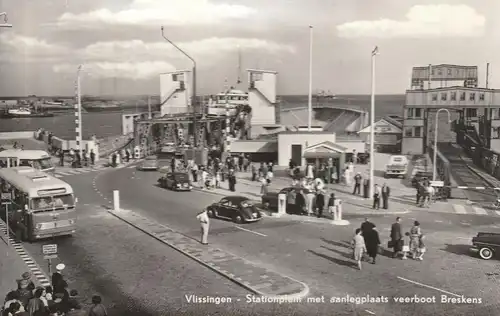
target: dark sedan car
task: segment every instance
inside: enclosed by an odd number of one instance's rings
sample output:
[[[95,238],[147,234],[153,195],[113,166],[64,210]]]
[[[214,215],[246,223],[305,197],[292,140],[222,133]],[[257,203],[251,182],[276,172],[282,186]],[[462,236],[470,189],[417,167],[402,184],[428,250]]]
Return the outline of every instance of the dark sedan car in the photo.
[[[188,174],[183,172],[168,172],[167,174],[159,179],[158,180],[159,185],[164,188],[177,191],[191,191],[193,188]]]
[[[245,197],[241,196],[228,196],[223,198],[218,202],[214,203],[207,208],[207,212],[209,217],[216,218],[221,218],[229,220],[239,224],[243,223],[254,222],[258,221],[262,219],[262,215],[258,208],[256,207],[256,203]]]
[[[471,252],[478,253],[481,258],[485,260],[489,260],[499,253],[500,249],[500,233],[495,233],[479,232],[476,237],[473,237],[472,240],[473,247],[471,247]]]
[[[294,189],[297,194],[302,190],[305,194],[309,193],[309,190],[303,188],[297,187],[287,187],[282,189],[278,192],[269,192],[266,194],[262,196],[262,205],[271,210],[277,210],[278,208],[278,198],[279,194],[286,194],[288,198],[288,193],[289,194]],[[287,213],[291,213],[291,212],[295,207],[287,203]]]

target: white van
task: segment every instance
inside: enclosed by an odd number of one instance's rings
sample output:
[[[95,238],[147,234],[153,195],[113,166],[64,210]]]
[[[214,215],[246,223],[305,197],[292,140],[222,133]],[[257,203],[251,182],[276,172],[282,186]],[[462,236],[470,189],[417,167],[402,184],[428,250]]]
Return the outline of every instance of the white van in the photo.
[[[41,171],[46,172],[54,171],[55,167],[52,161],[51,157],[46,151],[38,150],[30,150],[12,149],[0,151],[0,168],[23,167],[32,167]]]

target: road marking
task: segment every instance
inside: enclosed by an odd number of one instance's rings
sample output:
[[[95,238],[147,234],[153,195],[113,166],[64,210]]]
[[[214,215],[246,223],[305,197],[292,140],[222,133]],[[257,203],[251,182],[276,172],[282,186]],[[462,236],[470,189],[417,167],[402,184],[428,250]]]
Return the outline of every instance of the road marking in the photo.
[[[372,315],[375,315],[375,313],[371,311],[367,310],[364,311]]]
[[[241,230],[245,231],[258,235],[265,237],[267,237],[267,235],[260,233],[250,230],[243,228],[239,226],[234,226],[237,228]]]
[[[401,277],[398,276],[397,278],[404,281],[417,285],[431,289],[444,293],[450,295],[457,297],[461,297],[462,296],[445,290],[444,290],[428,285],[415,281],[414,281]]]
[[[460,214],[466,214],[467,212],[464,206],[455,204],[453,204],[453,207],[455,211],[455,213]]]
[[[439,220],[435,220],[436,223],[443,223],[443,221]]]
[[[58,171],[57,174],[62,175],[72,175],[72,173]]]
[[[59,174],[54,174],[54,177],[58,178],[62,178],[64,176]]]
[[[481,215],[486,215],[488,214],[486,210],[483,208],[477,207],[473,207],[473,208],[476,213],[476,214]]]

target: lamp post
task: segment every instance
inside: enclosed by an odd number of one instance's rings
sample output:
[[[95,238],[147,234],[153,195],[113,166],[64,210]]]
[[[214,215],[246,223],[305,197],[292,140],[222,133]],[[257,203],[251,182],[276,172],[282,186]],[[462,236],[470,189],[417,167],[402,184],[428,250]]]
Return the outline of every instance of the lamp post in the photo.
[[[5,12],[0,12],[0,16],[3,16],[4,20],[4,23],[2,23],[1,22],[0,27],[11,28],[13,27],[13,25],[8,23],[7,24],[8,20],[7,13]]]
[[[82,122],[81,111],[82,107],[81,102],[81,73],[83,66],[84,65],[79,65],[77,70],[76,91],[76,95],[77,101],[75,105],[75,119],[76,127],[75,125],[76,137],[76,149],[80,154],[81,156],[82,138]]]
[[[436,112],[435,121],[435,127],[434,144],[433,163],[433,181],[436,181],[437,171],[437,162],[436,164],[437,156],[437,150],[438,130],[438,122],[439,114],[442,110],[443,111],[447,112],[448,116],[448,121],[450,124],[451,120],[451,114],[448,109],[442,108]]]
[[[370,161],[369,180],[370,181],[369,186],[369,197],[373,197],[374,183],[374,157],[375,127],[375,90],[376,84],[375,86],[376,76],[376,57],[379,53],[377,45],[372,52],[371,57],[371,76],[372,74],[371,83],[371,99],[370,122],[370,158],[369,156]]]
[[[311,132],[312,118],[312,89],[313,83],[312,85],[313,55],[313,26],[309,26],[310,33],[309,44],[310,44],[309,51],[309,77],[308,98],[308,131]]]
[[[196,61],[189,55],[183,50],[180,48],[173,42],[164,35],[164,28],[165,27],[161,26],[161,33],[163,38],[186,57],[193,63],[192,78],[193,81],[192,86],[192,100],[193,122],[194,142],[194,146],[196,149],[198,143],[197,138],[198,135],[196,135],[197,127],[197,109],[196,86]]]

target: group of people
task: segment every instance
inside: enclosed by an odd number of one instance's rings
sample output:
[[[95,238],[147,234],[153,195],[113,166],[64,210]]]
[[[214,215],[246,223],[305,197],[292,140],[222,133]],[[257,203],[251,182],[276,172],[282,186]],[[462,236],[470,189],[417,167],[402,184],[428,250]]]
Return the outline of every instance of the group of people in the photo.
[[[400,258],[404,260],[409,258],[422,261],[423,257],[426,252],[426,248],[424,240],[426,236],[422,233],[419,221],[415,221],[409,232],[403,233],[401,222],[401,218],[397,216],[396,222],[391,225],[390,239],[386,247],[393,250],[392,258]],[[366,218],[361,227],[355,230],[355,235],[352,240],[351,244],[353,251],[353,257],[357,264],[358,269],[362,269],[362,262],[366,253],[371,259],[371,263],[375,264],[377,255],[381,250],[381,244],[380,237],[375,225]]]
[[[65,264],[58,264],[52,276],[52,286],[43,287],[35,285],[30,272],[23,273],[17,281],[17,289],[11,291],[7,294],[2,307],[2,316],[100,316],[107,316],[107,312],[102,303],[101,297],[96,295],[92,297],[92,305],[88,311],[83,310],[78,298],[78,292],[75,290],[68,290],[68,284],[64,279],[62,272],[65,268]]]
[[[424,207],[428,207],[433,203],[435,196],[436,191],[434,187],[430,185],[430,181],[426,179],[417,182],[416,185],[416,191],[417,189],[416,198],[416,202],[417,206]]]
[[[84,166],[94,165],[96,156],[92,148],[90,151],[85,150],[79,151],[72,148],[66,153],[64,150],[60,149],[57,151],[57,155],[59,158],[59,163],[62,168],[64,166],[65,162],[66,155],[68,155],[71,161],[71,167],[76,168],[80,168]]]

